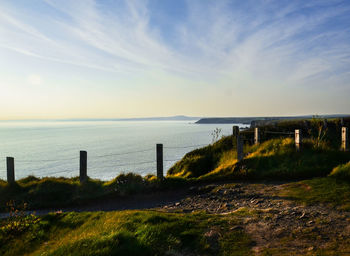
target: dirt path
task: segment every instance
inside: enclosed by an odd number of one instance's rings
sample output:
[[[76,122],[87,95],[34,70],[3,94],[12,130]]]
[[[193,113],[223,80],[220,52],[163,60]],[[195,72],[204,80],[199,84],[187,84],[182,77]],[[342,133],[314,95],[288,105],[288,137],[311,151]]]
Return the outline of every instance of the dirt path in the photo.
[[[238,217],[240,221],[238,225],[233,225],[231,229],[242,229],[251,236],[254,242],[253,251],[258,255],[312,255],[315,250],[326,248],[334,248],[342,253],[337,255],[350,255],[350,251],[341,251],[343,247],[349,248],[350,238],[350,212],[342,211],[323,205],[306,206],[289,198],[279,196],[284,184],[237,183],[239,184],[220,184],[201,186],[194,186],[187,190],[181,190],[162,192],[96,201],[86,205],[72,208],[37,211],[39,215],[54,211],[107,211],[133,209],[153,209],[166,212],[183,212],[204,211],[210,214],[219,214]]]
[[[189,212],[201,210],[214,214],[234,214],[240,216],[241,221],[239,225],[231,227],[245,230],[252,238],[254,242],[253,251],[258,255],[262,254],[265,255],[312,255],[316,250],[333,248],[342,254],[333,254],[336,255],[350,255],[349,247],[350,239],[350,212],[346,211],[340,211],[325,205],[320,205],[306,206],[302,204],[285,197],[278,196],[283,188],[284,184],[261,184],[241,183],[239,184],[213,185],[201,187],[192,187],[193,195],[175,203],[163,206],[160,210],[170,212]]]
[[[162,191],[154,193],[141,194],[126,196],[124,197],[108,198],[93,200],[85,204],[73,207],[64,207],[66,208],[59,207],[52,209],[44,209],[40,210],[26,211],[26,214],[44,215],[53,212],[69,212],[76,211],[74,212],[95,211],[109,211],[132,210],[152,209],[176,202],[183,199],[189,194],[187,190],[177,190],[175,191]],[[0,213],[0,218],[6,218],[10,215],[7,213]]]

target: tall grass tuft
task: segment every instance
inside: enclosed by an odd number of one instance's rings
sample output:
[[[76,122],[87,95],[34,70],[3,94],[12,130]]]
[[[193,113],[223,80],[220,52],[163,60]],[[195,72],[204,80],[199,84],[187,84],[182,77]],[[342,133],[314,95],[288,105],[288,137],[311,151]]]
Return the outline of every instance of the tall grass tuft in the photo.
[[[338,179],[345,180],[350,182],[350,162],[349,162],[345,164],[342,164],[334,168],[330,174],[330,176],[334,177]]]

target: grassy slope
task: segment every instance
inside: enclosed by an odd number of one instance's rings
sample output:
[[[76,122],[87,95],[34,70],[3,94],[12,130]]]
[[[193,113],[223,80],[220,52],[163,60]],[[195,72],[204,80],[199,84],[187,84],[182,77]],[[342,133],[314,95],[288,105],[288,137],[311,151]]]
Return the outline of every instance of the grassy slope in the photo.
[[[209,172],[214,169],[224,154],[227,154],[227,152],[232,152],[232,156],[234,156],[234,150],[232,140],[232,136],[228,136],[223,138],[217,142],[212,145],[207,146],[190,152],[185,155],[182,160],[181,160],[168,170],[168,176],[172,176],[189,178],[198,177],[203,175]]]
[[[247,146],[246,150],[248,154],[243,161],[238,164],[234,157],[234,151],[229,148],[226,150],[211,150],[209,156],[202,156],[203,152],[198,150],[188,154],[179,162],[170,169],[168,173],[168,177],[176,176],[181,177],[195,177],[201,179],[221,179],[226,178],[237,179],[298,179],[309,178],[317,176],[325,176],[329,174],[333,168],[340,164],[344,164],[350,160],[350,152],[341,152],[330,147],[323,143],[317,146],[315,141],[310,139],[305,141],[303,149],[300,153],[295,151],[293,139],[289,138],[283,139],[271,139],[257,146]],[[208,158],[212,159],[210,165],[200,159]],[[230,140],[226,138],[223,140]]]
[[[238,221],[236,216],[210,216],[202,213],[192,214],[174,214],[149,211],[125,211],[121,212],[68,213],[52,214],[42,217],[33,218],[24,230],[16,233],[2,224],[0,231],[0,255],[21,255],[25,253],[29,255],[162,255],[166,254],[171,255],[187,254],[204,255],[250,255],[250,238],[241,230],[230,230],[230,226]]]
[[[260,127],[262,143],[253,147],[252,142],[253,135],[252,129],[241,132],[246,143],[244,149],[246,156],[239,164],[235,158],[236,155],[234,139],[232,136],[225,137],[215,143],[204,148],[195,150],[185,155],[183,159],[175,164],[168,172],[168,177],[178,177],[202,179],[208,180],[217,179],[290,179],[303,179],[318,176],[325,176],[329,174],[333,168],[339,165],[350,161],[350,152],[340,152],[340,137],[341,125],[339,120],[328,121],[326,129],[322,120],[315,119],[310,121],[287,121],[281,122],[277,125]],[[296,152],[293,139],[287,135],[272,134],[267,132],[283,132],[293,134],[296,128],[301,129],[303,134],[306,138],[303,142],[304,143],[301,152]],[[350,119],[346,121],[349,126]]]

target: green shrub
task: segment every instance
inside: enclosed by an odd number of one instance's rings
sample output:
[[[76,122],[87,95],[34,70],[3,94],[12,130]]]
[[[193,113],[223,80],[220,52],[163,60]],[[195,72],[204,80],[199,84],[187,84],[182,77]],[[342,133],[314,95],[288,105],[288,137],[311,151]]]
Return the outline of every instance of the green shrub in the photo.
[[[137,174],[132,173],[128,173],[126,174],[121,174],[112,180],[108,182],[104,185],[108,190],[119,194],[120,195],[124,195],[137,192],[145,189],[147,181],[141,176]]]

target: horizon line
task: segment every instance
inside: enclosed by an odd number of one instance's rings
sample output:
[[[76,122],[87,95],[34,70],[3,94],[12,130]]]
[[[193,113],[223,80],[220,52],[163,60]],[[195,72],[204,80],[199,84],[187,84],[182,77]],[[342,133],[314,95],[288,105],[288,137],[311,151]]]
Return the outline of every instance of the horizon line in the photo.
[[[164,116],[142,117],[116,118],[58,118],[40,118],[18,119],[0,119],[0,122],[23,121],[134,121],[138,121],[147,120],[152,121],[149,119],[173,119],[173,122],[177,120],[174,118],[182,118],[190,120],[209,118],[282,118],[315,117],[313,116],[320,117],[346,117],[350,116],[350,114],[315,114],[293,115],[273,115],[261,116],[263,115],[257,116],[196,116],[177,115],[171,116]],[[153,120],[156,121],[158,120]]]

